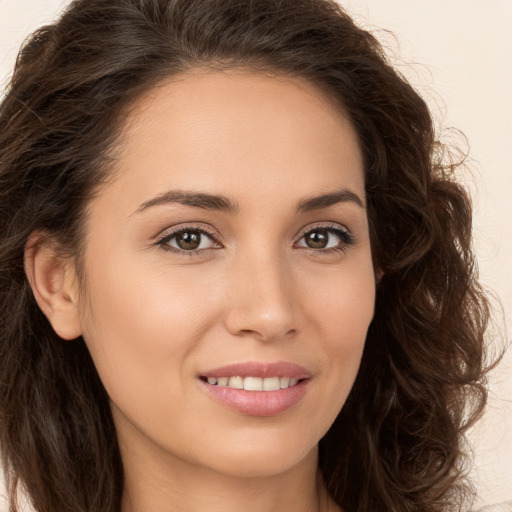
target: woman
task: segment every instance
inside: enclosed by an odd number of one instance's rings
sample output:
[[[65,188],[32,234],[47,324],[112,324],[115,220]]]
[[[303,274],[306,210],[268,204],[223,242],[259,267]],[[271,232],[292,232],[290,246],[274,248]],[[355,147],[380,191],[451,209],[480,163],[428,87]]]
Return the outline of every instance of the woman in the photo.
[[[470,202],[452,176],[455,167],[434,135],[429,111],[421,98],[387,63],[375,38],[356,27],[339,5],[327,0],[80,0],[73,3],[56,24],[37,31],[21,52],[13,80],[0,112],[1,319],[1,447],[14,511],[16,485],[23,485],[37,510],[128,511],[178,510],[431,511],[467,509],[472,494],[463,477],[463,433],[479,415],[485,402],[483,336],[488,318],[488,304],[473,274]]]

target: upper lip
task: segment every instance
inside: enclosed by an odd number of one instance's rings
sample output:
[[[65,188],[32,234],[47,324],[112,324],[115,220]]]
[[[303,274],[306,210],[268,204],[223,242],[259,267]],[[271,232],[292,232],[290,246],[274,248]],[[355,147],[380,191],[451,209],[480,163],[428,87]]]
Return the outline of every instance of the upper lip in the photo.
[[[250,362],[235,363],[209,370],[201,374],[201,377],[213,378],[237,376],[244,377],[289,377],[299,379],[297,380],[310,378],[313,373],[304,367],[294,363],[281,361],[275,362],[266,362],[248,361]]]

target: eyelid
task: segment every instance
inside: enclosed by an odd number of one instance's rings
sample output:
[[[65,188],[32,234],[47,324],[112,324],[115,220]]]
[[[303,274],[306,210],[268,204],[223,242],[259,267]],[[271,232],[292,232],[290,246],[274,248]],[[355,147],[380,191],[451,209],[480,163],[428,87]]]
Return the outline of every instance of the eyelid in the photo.
[[[222,245],[219,241],[220,235],[216,230],[209,226],[202,224],[198,225],[194,223],[184,223],[164,230],[157,235],[155,245],[169,251],[181,254],[192,255],[214,249],[221,248]],[[191,250],[182,250],[168,245],[168,242],[174,237],[186,231],[196,231],[210,238],[215,246],[210,248]]]
[[[319,229],[336,231],[340,231],[348,235],[353,236],[352,232],[348,228],[342,224],[337,223],[330,221],[323,221],[325,222],[320,221],[312,224],[310,224],[300,230],[297,238],[299,239],[309,232],[316,230],[314,229]]]
[[[341,246],[324,249],[316,249],[300,246],[301,249],[305,249],[317,252],[321,252],[325,253],[331,251],[342,250],[346,250],[348,246],[354,245],[356,241],[354,234],[345,226],[341,224],[328,221],[324,222],[318,222],[307,226],[301,230],[297,238],[296,244],[303,239],[305,235],[312,231],[319,230],[326,230],[343,235],[344,240],[342,242]]]

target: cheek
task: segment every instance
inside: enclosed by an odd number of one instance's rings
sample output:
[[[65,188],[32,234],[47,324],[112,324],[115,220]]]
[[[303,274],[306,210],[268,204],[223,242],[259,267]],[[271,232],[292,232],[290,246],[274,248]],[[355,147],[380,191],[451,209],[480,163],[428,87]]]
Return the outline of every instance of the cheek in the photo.
[[[376,286],[373,268],[369,254],[364,254],[359,258],[354,258],[336,268],[332,268],[322,273],[305,272],[302,279],[303,284],[301,294],[305,312],[309,312],[319,330],[319,339],[325,341],[342,350],[346,344],[348,349],[353,344],[358,345],[364,342],[367,330],[374,314]]]
[[[327,383],[326,396],[332,396],[331,409],[325,408],[325,413],[334,419],[346,400],[358,372],[369,326],[373,318],[375,302],[375,279],[370,257],[366,265],[359,260],[357,265],[347,265],[347,267],[322,278],[317,275],[314,283],[306,283],[303,294],[305,315],[308,315],[307,322],[311,330],[310,334],[317,344],[314,352],[321,366],[326,369]]]
[[[195,279],[189,273],[171,272],[160,265],[137,265],[135,261],[124,260],[120,257],[114,257],[97,266],[87,282],[87,306],[83,323],[84,337],[103,382],[112,398],[130,388],[134,382],[140,383],[133,392],[144,389],[162,387],[168,389],[168,380],[179,375],[183,369],[181,365],[187,358],[188,353],[194,349],[217,315],[215,309],[216,297],[210,293],[211,285],[200,279]]]

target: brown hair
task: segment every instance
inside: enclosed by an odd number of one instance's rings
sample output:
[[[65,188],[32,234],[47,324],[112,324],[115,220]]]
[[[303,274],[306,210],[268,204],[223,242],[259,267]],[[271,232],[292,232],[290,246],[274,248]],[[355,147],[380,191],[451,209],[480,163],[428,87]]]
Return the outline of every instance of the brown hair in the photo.
[[[84,511],[118,512],[123,485],[123,470],[108,398],[82,339],[66,343],[58,338],[35,302],[23,268],[24,246],[34,229],[52,233],[70,253],[78,256],[87,200],[108,177],[109,161],[127,108],[139,95],[165,78],[201,65],[217,68],[250,67],[308,79],[342,107],[357,129],[364,156],[368,212],[374,261],[385,274],[378,285],[375,318],[371,324],[358,377],[345,406],[320,445],[320,465],[325,484],[336,502],[348,512],[459,510],[470,488],[463,481],[463,433],[481,412],[486,396],[483,377],[483,336],[489,315],[487,301],[476,279],[471,244],[471,206],[466,192],[454,179],[455,166],[444,160],[444,147],[436,140],[428,107],[410,85],[391,67],[375,37],[360,29],[333,0],[75,0],[56,24],[39,29],[21,50],[12,81],[0,110],[0,445],[14,512],[16,487],[21,481],[38,512]]]

